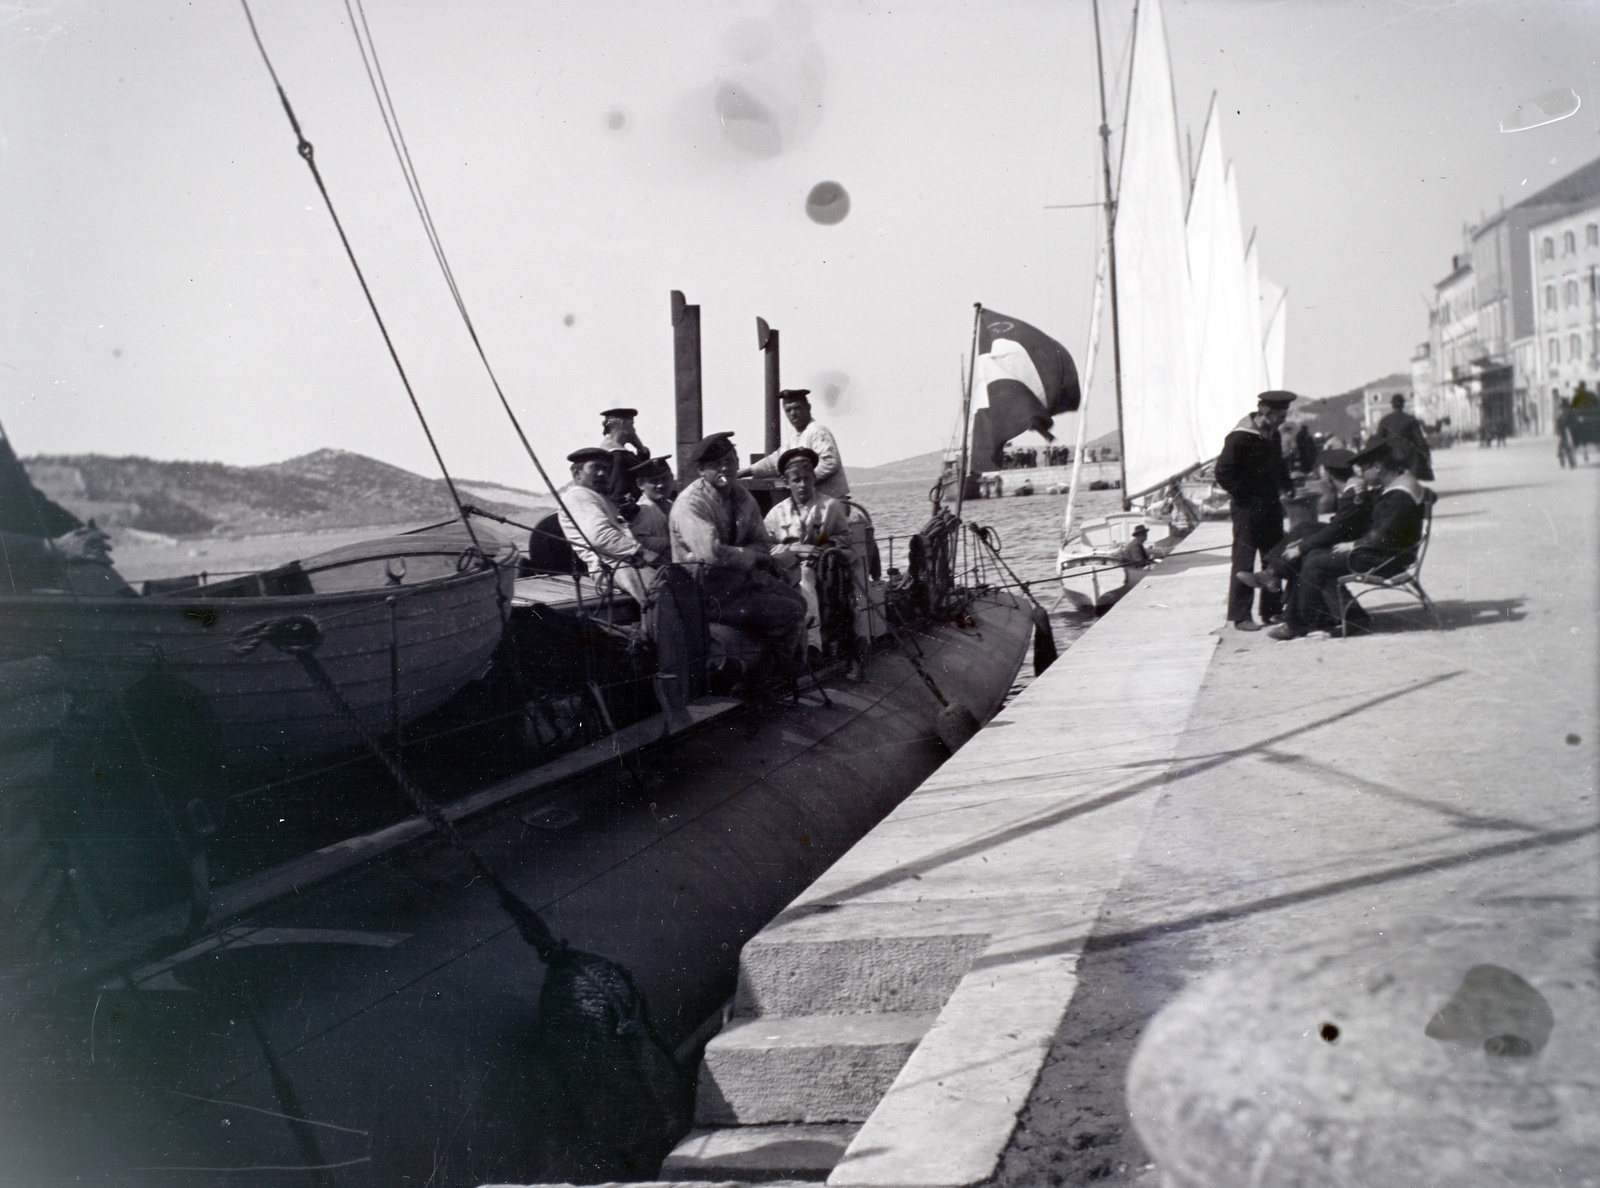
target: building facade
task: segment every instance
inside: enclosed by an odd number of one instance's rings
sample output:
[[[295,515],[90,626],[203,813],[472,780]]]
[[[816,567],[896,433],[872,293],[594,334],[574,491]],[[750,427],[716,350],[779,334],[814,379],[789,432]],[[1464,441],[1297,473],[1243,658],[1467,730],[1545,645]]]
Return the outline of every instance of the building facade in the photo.
[[[1535,412],[1544,426],[1552,425],[1561,400],[1570,398],[1580,381],[1593,391],[1600,387],[1600,195],[1588,205],[1562,212],[1531,227],[1528,233],[1536,311],[1535,349],[1531,353],[1535,363]]]
[[[1436,285],[1436,301],[1430,313],[1429,340],[1413,354],[1413,377],[1418,400],[1417,416],[1430,423],[1448,422],[1452,433],[1474,433],[1485,423],[1505,428],[1508,433],[1552,433],[1552,391],[1559,386],[1573,387],[1578,377],[1568,354],[1573,328],[1557,329],[1562,373],[1546,374],[1549,335],[1543,333],[1545,273],[1556,272],[1557,315],[1566,315],[1572,307],[1561,305],[1569,291],[1564,266],[1579,267],[1580,261],[1560,254],[1567,223],[1576,221],[1581,242],[1587,212],[1600,202],[1600,159],[1570,173],[1521,202],[1465,230],[1462,253],[1452,258],[1451,272]],[[1540,260],[1544,226],[1561,222],[1554,260]]]

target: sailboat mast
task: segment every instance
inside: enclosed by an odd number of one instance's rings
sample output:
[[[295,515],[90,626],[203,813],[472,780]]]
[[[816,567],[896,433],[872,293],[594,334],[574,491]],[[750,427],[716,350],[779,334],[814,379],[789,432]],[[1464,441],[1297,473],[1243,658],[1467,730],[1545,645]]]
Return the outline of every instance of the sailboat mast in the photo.
[[[975,303],[972,349],[965,388],[963,393],[962,442],[958,480],[956,518],[960,517],[963,505],[969,462],[969,440],[971,417],[971,398],[976,359],[982,303]]]
[[[1111,314],[1118,435],[1119,466],[1124,507],[1129,506],[1127,497],[1126,442],[1124,433],[1122,371],[1115,242],[1116,200],[1112,180],[1110,141],[1111,134],[1107,107],[1099,0],[1094,0],[1093,7],[1101,121],[1099,132],[1102,144],[1103,185],[1105,198],[1107,253],[1109,269]],[[1134,26],[1137,30],[1137,0]]]

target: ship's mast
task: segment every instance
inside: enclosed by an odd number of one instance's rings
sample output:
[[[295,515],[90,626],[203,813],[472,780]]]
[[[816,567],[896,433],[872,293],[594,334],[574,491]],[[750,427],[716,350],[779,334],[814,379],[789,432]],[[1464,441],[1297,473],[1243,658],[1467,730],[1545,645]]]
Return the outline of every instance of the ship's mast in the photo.
[[[1123,419],[1123,398],[1118,305],[1117,272],[1115,243],[1116,197],[1113,190],[1110,142],[1111,133],[1107,107],[1099,0],[1094,0],[1093,6],[1101,123],[1099,129],[1102,146],[1102,155],[1105,216],[1110,286],[1110,295],[1118,437],[1119,466],[1124,509],[1130,505],[1127,496],[1126,442]],[[1137,1],[1134,16],[1135,37],[1137,28]]]

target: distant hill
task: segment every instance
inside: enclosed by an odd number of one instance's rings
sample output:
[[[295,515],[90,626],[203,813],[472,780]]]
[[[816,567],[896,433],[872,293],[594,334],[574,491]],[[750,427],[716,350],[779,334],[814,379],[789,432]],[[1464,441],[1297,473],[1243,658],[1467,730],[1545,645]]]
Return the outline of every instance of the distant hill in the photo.
[[[83,518],[93,517],[102,527],[134,529],[177,537],[240,535],[408,524],[451,517],[455,512],[444,483],[355,453],[326,448],[282,462],[250,468],[207,462],[161,461],[141,457],[41,456],[23,460],[32,480],[45,494]],[[465,500],[497,514],[522,519],[535,507],[554,505],[551,500],[499,484],[457,481]]]

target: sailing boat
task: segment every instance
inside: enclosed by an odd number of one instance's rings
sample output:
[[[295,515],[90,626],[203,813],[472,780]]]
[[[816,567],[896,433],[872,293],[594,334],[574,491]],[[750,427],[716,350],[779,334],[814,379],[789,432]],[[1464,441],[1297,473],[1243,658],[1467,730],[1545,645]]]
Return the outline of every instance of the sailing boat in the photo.
[[[1165,555],[1198,519],[1180,484],[1214,456],[1228,430],[1253,407],[1256,393],[1280,381],[1284,321],[1282,291],[1260,277],[1255,239],[1243,245],[1236,179],[1222,148],[1219,108],[1213,96],[1193,177],[1187,176],[1178,151],[1178,130],[1169,54],[1159,0],[1142,0],[1135,9],[1132,58],[1117,182],[1113,185],[1103,63],[1101,69],[1102,144],[1107,240],[1097,284],[1088,365],[1093,368],[1101,300],[1109,287],[1125,509],[1071,531],[1077,472],[1069,498],[1058,569],[1065,597],[1081,610],[1103,611],[1128,592],[1147,569],[1150,557]],[[1150,535],[1146,557],[1131,543],[1140,524]]]

